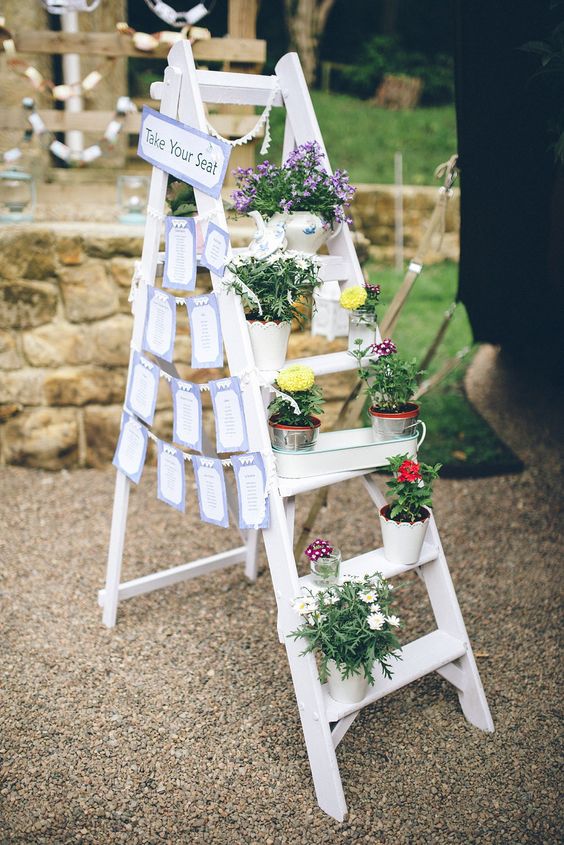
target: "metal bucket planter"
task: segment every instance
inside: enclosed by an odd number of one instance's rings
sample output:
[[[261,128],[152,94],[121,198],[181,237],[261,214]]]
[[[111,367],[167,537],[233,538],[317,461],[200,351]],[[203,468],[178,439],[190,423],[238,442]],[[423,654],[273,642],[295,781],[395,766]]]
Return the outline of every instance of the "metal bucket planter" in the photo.
[[[348,348],[350,352],[358,349],[356,342],[359,338],[362,342],[361,349],[365,349],[375,343],[376,339],[377,322],[374,310],[358,309],[350,312],[349,321]]]
[[[430,513],[426,508],[421,508],[426,515],[416,522],[397,522],[389,517],[390,506],[387,505],[380,509],[380,521],[383,541],[384,555],[389,562],[408,566],[418,562],[429,523]]]
[[[290,322],[276,322],[272,321],[266,322],[255,320],[248,320],[247,323],[256,366],[259,370],[272,371],[281,369],[284,365],[286,358],[291,326]]]
[[[409,403],[405,411],[394,413],[379,411],[372,407],[369,410],[374,437],[376,442],[398,439],[413,436],[417,431],[417,426],[420,408],[417,404]]]
[[[317,440],[321,422],[318,418],[311,416],[311,426],[290,426],[277,423],[275,419],[269,419],[269,429],[271,441],[275,449],[286,451],[298,451],[311,449]]]
[[[359,674],[354,674],[345,679],[342,678],[340,668],[333,660],[329,660],[327,666],[329,672],[328,681],[329,695],[336,701],[346,703],[356,703],[362,701],[366,696],[368,689],[368,682],[365,677],[362,668]]]

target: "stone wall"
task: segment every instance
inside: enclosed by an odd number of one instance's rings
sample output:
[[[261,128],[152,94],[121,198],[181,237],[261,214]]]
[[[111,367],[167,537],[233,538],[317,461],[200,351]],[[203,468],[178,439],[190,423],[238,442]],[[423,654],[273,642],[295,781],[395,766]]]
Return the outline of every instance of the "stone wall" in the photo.
[[[36,224],[0,227],[0,463],[57,469],[74,466],[103,466],[109,464],[115,447],[125,389],[132,321],[128,298],[135,259],[142,255],[142,228],[111,224],[64,223]],[[383,259],[393,247],[393,188],[360,185],[353,211],[357,225],[373,244],[368,248],[374,257]],[[431,212],[437,189],[414,189],[415,206],[406,208],[406,244],[416,243]],[[175,361],[181,377],[196,381],[219,377],[223,373],[191,370],[188,322],[178,317]],[[345,373],[324,378],[323,386],[327,401],[324,423],[330,425],[352,384],[355,374]],[[346,342],[343,338],[329,344],[324,338],[312,338],[308,331],[291,335],[290,357],[298,357],[345,348]],[[163,380],[160,389],[154,431],[165,439],[172,437],[171,393]],[[248,242],[252,228],[245,224],[233,231],[236,246]],[[447,239],[456,240],[456,204],[447,219]],[[198,275],[199,291],[209,287],[209,273]]]

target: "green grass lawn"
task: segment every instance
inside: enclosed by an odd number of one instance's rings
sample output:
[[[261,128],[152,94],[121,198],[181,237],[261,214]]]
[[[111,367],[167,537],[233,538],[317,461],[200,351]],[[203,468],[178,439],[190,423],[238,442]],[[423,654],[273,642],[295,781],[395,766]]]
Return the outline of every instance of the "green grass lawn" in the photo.
[[[403,179],[405,184],[433,184],[433,173],[436,166],[450,157],[457,150],[454,106],[448,106],[397,111],[376,108],[366,101],[340,94],[312,91],[312,97],[314,106],[333,168],[348,169],[353,183],[392,183],[394,179],[394,153],[400,151],[403,155]],[[268,156],[269,160],[280,161],[282,147],[283,109],[274,109],[271,118],[273,141]]]
[[[472,357],[471,353],[441,385],[433,389],[420,400],[422,417],[427,425],[427,437],[421,451],[421,458],[428,463],[441,462],[444,466],[442,474],[446,476],[476,476],[521,470],[521,463],[497,436],[467,400],[462,385],[464,373]],[[393,338],[402,356],[421,360],[440,326],[444,313],[455,299],[457,286],[457,265],[451,262],[425,267],[416,283],[393,332]],[[472,334],[464,306],[459,303],[442,344],[427,373],[432,375],[450,358],[466,346],[472,346]],[[390,269],[376,271],[375,267],[368,265],[367,269],[372,281],[382,286],[382,301],[381,318],[403,279],[403,274]]]

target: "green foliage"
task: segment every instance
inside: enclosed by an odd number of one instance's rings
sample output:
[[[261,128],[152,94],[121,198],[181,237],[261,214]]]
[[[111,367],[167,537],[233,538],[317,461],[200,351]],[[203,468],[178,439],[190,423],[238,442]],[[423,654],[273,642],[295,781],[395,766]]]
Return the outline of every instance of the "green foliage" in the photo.
[[[438,463],[432,466],[410,460],[407,454],[388,458],[388,464],[395,477],[386,484],[394,498],[390,504],[390,518],[399,522],[414,522],[422,516],[422,508],[432,508],[432,483],[437,478],[442,464]]]
[[[170,208],[171,215],[178,217],[185,217],[190,216],[196,213],[197,209],[193,187],[171,177],[169,177],[166,198]]]
[[[358,340],[354,342],[356,347],[351,353],[359,362],[358,374],[360,379],[366,383],[366,392],[370,399],[371,406],[378,411],[393,413],[401,412],[406,409],[417,387],[417,378],[420,374],[416,359],[405,360],[394,354],[382,355],[372,359],[365,365],[361,365],[362,360],[369,353],[369,349],[362,349],[362,341]]]
[[[297,414],[290,402],[281,396],[276,395],[269,405],[268,410],[275,422],[289,426],[311,426],[311,417],[323,413],[323,407],[324,401],[322,391],[318,385],[314,384],[311,388],[303,391],[286,391],[286,395],[292,398],[298,405],[301,413]]]
[[[542,84],[550,93],[553,106],[548,126],[548,130],[553,139],[553,144],[555,159],[564,164],[564,22],[560,22],[553,30],[546,41],[529,41],[521,47],[522,50],[538,56],[541,67],[533,76],[533,82]]]
[[[246,257],[232,261],[228,267],[229,272],[225,280],[226,287],[241,296],[243,305],[248,319],[270,322],[275,321],[290,322],[295,318],[302,329],[305,319],[302,309],[303,305],[310,303],[313,290],[319,283],[318,275],[319,267],[315,260],[305,256],[296,257],[284,251],[264,259]],[[262,310],[261,315],[255,302],[249,295],[245,287],[250,289],[259,300]]]
[[[302,638],[307,642],[303,654],[314,652],[320,655],[319,675],[321,682],[326,682],[328,675],[327,662],[332,659],[337,664],[343,679],[362,672],[369,683],[374,683],[373,668],[375,663],[379,663],[384,676],[391,677],[390,657],[400,658],[396,651],[400,647],[395,631],[399,625],[399,619],[390,614],[392,600],[391,587],[378,573],[362,578],[346,577],[341,585],[333,586],[294,601],[293,606],[305,619],[304,623],[289,635],[295,639]]]
[[[348,92],[364,98],[372,97],[385,74],[404,75],[420,78],[423,82],[421,103],[429,105],[439,105],[452,102],[454,95],[454,74],[452,57],[444,53],[429,54],[405,49],[396,37],[377,35],[364,44],[360,51],[358,61],[355,65],[343,71],[343,80]]]
[[[404,183],[411,185],[436,185],[433,174],[436,166],[450,157],[457,149],[455,114],[453,106],[430,107],[395,111],[376,108],[357,98],[342,94],[312,91],[312,99],[331,163],[347,169],[354,184],[367,183],[379,183],[386,184],[394,182],[394,154],[401,150],[403,157]],[[283,130],[283,109],[275,109],[271,119],[273,142],[268,156],[271,161],[279,160],[282,154]]]

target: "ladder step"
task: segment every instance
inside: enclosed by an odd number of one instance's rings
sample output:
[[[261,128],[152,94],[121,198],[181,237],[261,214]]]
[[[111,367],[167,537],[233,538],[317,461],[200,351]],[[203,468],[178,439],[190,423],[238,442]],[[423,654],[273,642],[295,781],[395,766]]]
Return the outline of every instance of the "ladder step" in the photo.
[[[389,579],[436,560],[438,553],[438,548],[431,543],[425,542],[418,562],[409,566],[391,563],[385,558],[383,548],[379,548],[343,561],[341,567],[341,575],[356,575],[360,576],[371,575],[376,572],[380,572],[384,578]],[[308,574],[299,579],[300,588],[316,588],[312,576]]]
[[[278,486],[280,494],[284,499],[302,493],[318,489],[327,486],[362,476],[373,472],[374,468],[335,472],[322,475],[300,478],[288,478],[278,477]]]
[[[345,281],[352,277],[354,272],[350,262],[346,260],[343,256],[335,255],[317,255],[316,258],[319,264],[319,278],[321,282]],[[232,250],[234,255],[250,255],[248,247],[237,247]]]
[[[327,718],[328,722],[336,722],[349,714],[359,710],[379,699],[463,656],[466,652],[467,648],[465,643],[440,630],[436,630],[404,646],[402,650],[402,661],[392,661],[394,674],[391,679],[384,678],[377,667],[375,676],[376,680],[374,687],[370,687],[366,697],[360,703],[348,703],[338,702],[330,697],[327,684],[322,686]]]

